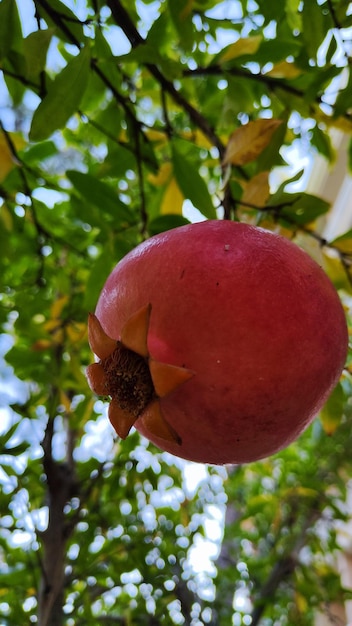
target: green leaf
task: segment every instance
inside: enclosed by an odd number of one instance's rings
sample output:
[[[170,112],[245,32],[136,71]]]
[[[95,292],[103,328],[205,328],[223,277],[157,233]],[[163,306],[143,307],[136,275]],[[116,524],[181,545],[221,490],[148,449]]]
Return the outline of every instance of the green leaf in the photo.
[[[103,59],[108,60],[106,59],[111,59],[112,55],[111,49],[109,44],[103,34],[101,27],[100,26],[95,28],[94,52],[95,56],[100,60]]]
[[[81,229],[81,225],[73,220],[71,214],[69,202],[56,203],[51,209],[42,202],[37,199],[34,202],[36,214],[36,218],[41,227],[53,237],[57,237],[72,245],[78,249],[85,249],[86,245],[86,240],[87,234]]]
[[[86,285],[84,300],[84,306],[87,311],[94,311],[100,292],[107,277],[111,271],[114,261],[110,249],[106,248],[92,264],[92,266]]]
[[[114,189],[108,184],[100,180],[89,174],[79,172],[73,170],[69,170],[66,175],[78,192],[86,201],[87,203],[92,204],[99,208],[101,212],[113,216],[115,220],[120,222],[125,220],[129,223],[131,216],[129,209],[122,203]]]
[[[268,62],[275,64],[281,61],[286,60],[288,56],[297,56],[301,48],[301,43],[295,39],[287,37],[286,39],[281,38],[277,39],[270,39],[262,41],[258,50],[257,54],[254,55],[256,61],[263,65]]]
[[[47,53],[52,37],[54,33],[54,29],[50,28],[45,30],[36,31],[27,36],[23,41],[24,55],[26,63],[26,78],[31,81],[34,81],[44,69],[45,67]]]
[[[193,0],[168,0],[168,6],[172,20],[177,32],[179,40],[183,48],[188,51],[192,49],[194,38],[194,27],[192,22],[193,12]]]
[[[199,173],[196,163],[186,154],[180,148],[180,142],[172,142],[172,159],[175,177],[180,188],[185,197],[189,199],[196,208],[208,219],[216,219],[217,215],[212,200],[205,182]]]
[[[304,3],[302,16],[303,38],[308,55],[315,60],[317,52],[325,37],[324,21],[323,20],[322,7],[314,0],[305,0]]]
[[[327,87],[336,76],[340,74],[341,68],[333,66],[326,66],[328,67],[318,69],[314,68],[308,73],[302,74],[302,86],[305,91],[304,98],[307,102],[310,102],[324,93]],[[304,85],[305,76],[307,79],[307,86]]]
[[[229,75],[227,79],[228,81],[228,87],[226,91],[226,94],[223,105],[222,116],[226,124],[233,125],[234,115],[246,111],[248,114],[255,110],[255,106],[258,99],[256,97],[256,85],[253,84],[253,81],[240,77],[233,77]]]
[[[330,242],[330,245],[337,249],[341,252],[345,254],[352,255],[352,229]]]
[[[280,150],[284,143],[287,130],[287,126],[288,118],[282,118],[282,122],[275,130],[268,145],[266,146],[257,159],[257,171],[260,172],[269,170],[275,166],[279,166],[285,163]]]
[[[158,50],[160,54],[166,53],[172,36],[172,25],[168,15],[166,11],[161,13],[157,19],[155,20],[150,29],[147,36],[146,43],[147,46],[151,46]]]
[[[6,356],[6,361],[15,369],[17,376],[24,380],[31,380],[34,378],[41,381],[42,384],[49,379],[52,372],[50,362],[43,360],[43,355],[32,351],[28,350],[28,346],[20,345],[14,345]]]
[[[341,115],[352,106],[352,73],[351,68],[348,68],[349,75],[347,83],[345,87],[341,90],[339,92],[336,99],[334,110],[334,117],[338,117]]]
[[[44,18],[48,25],[54,27],[56,31],[56,35],[68,43],[82,43],[84,40],[84,32],[82,24],[76,14],[68,8],[68,6],[59,0],[43,0],[39,3],[36,3],[36,8],[40,16]]]
[[[325,132],[316,124],[312,131],[312,144],[317,148],[318,152],[324,156],[327,160],[331,162],[334,157],[334,150],[331,142],[331,138],[329,134]]]
[[[300,31],[302,24],[302,17],[299,11],[299,7],[301,0],[285,0],[285,12],[287,21],[290,28],[292,30]]]
[[[155,235],[177,227],[185,225],[191,223],[186,218],[181,215],[168,214],[168,215],[159,216],[149,222],[148,229],[150,236]]]
[[[336,39],[335,33],[332,31],[331,35],[331,39],[326,54],[326,62],[327,64],[331,63],[333,57],[336,53],[338,51],[339,45]]]
[[[0,4],[0,60],[4,59],[11,50],[21,51],[22,41],[22,30],[16,3],[14,0],[3,0]]]
[[[9,455],[16,456],[16,457],[28,450],[30,444],[25,442],[9,447],[6,447],[5,451],[4,449],[4,454]],[[9,465],[11,466],[13,462],[14,461],[9,461]]]
[[[11,426],[5,433],[0,435],[0,454],[4,454],[7,453],[8,447],[8,443],[17,430],[19,425],[17,421],[16,423]],[[15,405],[11,405],[14,409],[15,411]]]
[[[285,190],[288,185],[299,181],[304,173],[304,169],[300,170],[294,175],[290,178],[284,181],[278,188],[271,198],[269,204],[271,206],[282,204],[288,196],[292,198]]]
[[[305,193],[299,193],[295,194],[287,194],[286,200],[288,205],[282,207],[279,212],[280,217],[288,219],[290,223],[292,222],[299,225],[309,224],[322,215],[328,212],[330,204],[321,198]]]
[[[70,61],[67,65],[55,78],[50,87],[48,92],[36,110],[33,117],[30,132],[30,140],[35,141],[40,141],[49,137],[55,130],[63,128],[68,120],[77,110],[88,83],[90,63],[90,53],[87,45],[79,54]]]
[[[44,141],[31,146],[23,153],[23,158],[24,162],[30,165],[35,165],[39,164],[58,153],[58,149],[53,141]]]
[[[123,55],[119,55],[119,62],[123,61],[125,63],[154,64],[158,64],[161,63],[162,59],[159,52],[157,48],[147,40],[143,46],[138,46],[134,48],[129,52]]]

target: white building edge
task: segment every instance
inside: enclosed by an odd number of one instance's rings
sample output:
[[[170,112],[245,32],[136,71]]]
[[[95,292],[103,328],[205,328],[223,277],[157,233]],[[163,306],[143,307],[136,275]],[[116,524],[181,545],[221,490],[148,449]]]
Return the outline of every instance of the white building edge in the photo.
[[[331,134],[333,144],[336,150],[336,160],[332,168],[323,157],[317,156],[313,165],[307,188],[308,192],[318,195],[331,203],[331,210],[324,219],[320,220],[321,235],[328,241],[332,241],[352,228],[352,174],[348,168],[348,146],[351,137],[335,129]],[[352,476],[348,488],[346,507],[350,514],[350,521],[339,525],[338,530],[338,535],[340,550],[336,555],[336,566],[340,574],[343,587],[352,590]],[[317,616],[315,622],[315,626],[352,626],[352,599],[342,605],[336,604],[327,604]]]

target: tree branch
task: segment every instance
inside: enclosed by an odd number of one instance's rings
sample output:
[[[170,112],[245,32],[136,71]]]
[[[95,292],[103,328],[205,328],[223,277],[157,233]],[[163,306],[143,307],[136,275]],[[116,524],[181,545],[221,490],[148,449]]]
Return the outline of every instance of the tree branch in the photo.
[[[168,93],[173,99],[189,116],[191,120],[204,134],[218,150],[221,158],[224,152],[224,145],[204,116],[191,105],[179,92],[175,87],[173,83],[165,77],[156,65],[149,63],[144,64],[150,72],[159,83],[164,91]],[[133,48],[145,43],[145,41],[136,28],[130,16],[119,0],[108,0],[107,2],[116,23],[123,31],[130,42]]]
[[[184,77],[204,76],[210,75],[223,77],[227,75],[236,76],[257,82],[261,82],[272,89],[280,88],[291,94],[301,98],[305,95],[303,91],[293,86],[279,78],[260,73],[254,74],[242,67],[234,67],[225,69],[219,65],[210,65],[206,67],[200,67],[193,69],[186,69],[182,72]]]
[[[233,67],[225,69],[219,65],[212,65],[205,67],[198,67],[194,69],[186,69],[182,72],[184,77],[206,76],[209,75],[223,77],[227,75],[241,78],[264,84],[272,93],[280,89],[288,94],[304,100],[306,95],[304,91],[294,86],[285,80],[266,74],[261,73],[253,74],[248,70],[242,67]],[[352,122],[352,115],[348,112],[344,112],[341,116],[350,123]],[[323,102],[321,97],[317,96],[314,101],[316,105],[320,106]],[[347,58],[350,64],[350,57]]]
[[[64,600],[64,574],[66,545],[69,534],[65,522],[65,514],[64,509],[66,504],[77,491],[77,484],[74,463],[69,444],[67,451],[67,462],[59,462],[54,459],[53,452],[54,425],[57,407],[59,403],[59,391],[56,387],[52,387],[51,392],[48,422],[42,443],[43,455],[43,466],[46,476],[48,508],[48,524],[46,530],[39,534],[43,548],[43,555],[41,563],[42,576],[39,588],[38,607],[38,626],[61,626]],[[56,355],[56,364],[60,367],[62,355],[60,349]]]
[[[314,500],[310,508],[307,516],[298,535],[291,546],[289,546],[285,554],[276,561],[267,580],[261,589],[259,595],[256,600],[254,609],[251,615],[251,626],[257,626],[260,622],[262,616],[268,604],[272,603],[279,588],[282,582],[291,577],[299,562],[298,555],[300,551],[306,543],[307,532],[320,517],[319,502]],[[291,532],[295,515],[295,513],[291,517]]]
[[[53,21],[60,29],[71,43],[76,46],[80,49],[81,45],[68,26],[67,27],[66,21],[70,21],[68,16],[61,14],[51,7],[49,2],[46,0],[34,0],[35,5],[36,9],[36,15],[40,16],[40,12],[37,6],[41,6],[47,13]],[[77,24],[79,21],[77,18]]]
[[[102,71],[95,59],[91,59],[91,67],[93,70],[99,77],[104,84],[111,92],[118,103],[124,110],[126,115],[133,123],[138,125],[140,132],[142,125],[136,118],[130,105],[128,99],[123,97],[123,96],[113,84],[106,74]],[[36,5],[42,6],[69,41],[80,50],[81,48],[81,43],[75,36],[65,22],[69,19],[65,16],[62,16],[52,8],[47,0],[35,0]]]
[[[317,232],[309,228],[307,225],[299,224],[287,215],[281,213],[283,208],[289,206],[289,203],[285,203],[271,206],[258,206],[238,199],[237,204],[254,210],[267,213],[272,214],[275,223],[281,220],[296,228],[294,232],[300,232],[308,236],[317,241],[321,248],[326,247],[333,251],[337,254],[344,269],[347,279],[352,287],[352,255],[347,253],[342,252],[339,248],[332,243],[329,242]]]
[[[251,622],[251,626],[257,626],[260,622],[262,615],[263,615],[268,604],[272,602],[274,598],[278,588],[282,582],[291,576],[296,566],[296,562],[290,555],[283,558],[276,562],[267,581],[262,588],[254,609],[251,615],[252,620]]]

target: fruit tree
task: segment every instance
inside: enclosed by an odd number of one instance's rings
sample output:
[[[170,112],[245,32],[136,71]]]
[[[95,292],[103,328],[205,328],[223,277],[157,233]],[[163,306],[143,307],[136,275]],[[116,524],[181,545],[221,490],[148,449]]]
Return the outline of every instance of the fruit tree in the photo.
[[[0,320],[1,326],[0,625],[76,626],[101,624],[303,626],[351,622],[349,572],[352,366],[348,343],[352,295],[351,117],[352,17],[350,2],[339,0],[0,0]]]

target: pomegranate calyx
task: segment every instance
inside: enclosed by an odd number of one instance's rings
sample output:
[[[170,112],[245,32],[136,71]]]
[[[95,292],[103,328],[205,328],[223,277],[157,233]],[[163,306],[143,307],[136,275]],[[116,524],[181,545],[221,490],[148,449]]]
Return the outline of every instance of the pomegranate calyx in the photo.
[[[141,416],[141,420],[144,426],[157,437],[166,441],[175,442],[179,445],[181,445],[182,441],[180,437],[177,433],[163,417],[159,401],[157,400],[148,405],[148,406]]]
[[[104,369],[100,363],[93,363],[88,366],[86,372],[87,379],[90,387],[94,393],[100,396],[109,395],[106,386],[106,378]]]
[[[121,439],[125,439],[129,433],[136,420],[136,416],[127,410],[122,409],[117,398],[113,397],[110,403],[108,411],[108,416],[110,421],[116,432]]]
[[[160,362],[150,357],[149,362],[149,367],[153,383],[157,396],[162,398],[170,393],[180,385],[194,376],[194,372],[185,368],[172,365]]]
[[[151,310],[151,304],[147,304],[130,317],[124,325],[121,332],[121,341],[124,346],[142,356],[147,357],[149,356],[149,352],[147,342]]]
[[[151,305],[149,304],[140,309],[128,319],[121,331],[121,339],[116,341],[106,334],[95,314],[89,314],[88,327],[88,335],[90,347],[99,358],[100,362],[89,365],[86,372],[89,385],[96,394],[111,397],[108,416],[117,433],[122,439],[126,438],[137,419],[141,419],[158,438],[182,444],[178,434],[163,417],[159,399],[164,397],[193,376],[194,372],[184,368],[160,362],[150,356],[148,348],[148,335],[151,310]]]
[[[100,359],[104,359],[107,357],[115,350],[117,342],[106,334],[101,325],[98,319],[95,314],[89,312],[88,323],[88,339],[90,347],[94,353]]]

